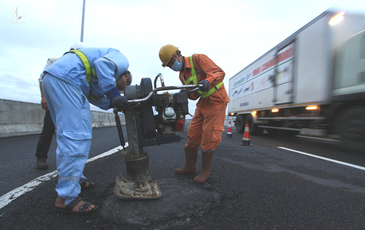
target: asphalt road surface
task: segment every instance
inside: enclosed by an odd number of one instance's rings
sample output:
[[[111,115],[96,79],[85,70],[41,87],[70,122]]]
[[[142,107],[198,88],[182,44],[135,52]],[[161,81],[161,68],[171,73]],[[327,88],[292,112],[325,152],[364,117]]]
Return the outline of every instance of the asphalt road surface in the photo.
[[[84,174],[97,185],[81,193],[82,198],[98,205],[99,209],[94,213],[82,216],[58,213],[54,211],[54,202],[57,195],[54,190],[58,177],[51,177],[25,188],[24,185],[45,174],[51,174],[56,171],[55,156],[55,139],[50,150],[48,162],[50,166],[48,170],[36,170],[34,153],[39,135],[4,138],[0,138],[0,229],[365,229],[364,207],[365,189],[365,157],[341,151],[336,142],[307,138],[263,135],[259,137],[251,136],[250,140],[251,146],[240,146],[243,136],[233,131],[233,138],[226,137],[226,131],[222,136],[222,142],[215,152],[211,168],[211,178],[203,186],[192,182],[194,175],[177,176],[173,174],[174,168],[183,166],[184,160],[183,149],[186,139],[186,133],[178,133],[184,138],[181,142],[143,148],[150,156],[150,173],[153,181],[157,182],[163,195],[159,200],[118,200],[113,193],[116,175],[125,173],[125,163],[122,156],[116,149],[119,145],[116,127],[94,129],[90,158],[109,151],[110,155],[95,160],[86,164]],[[32,190],[20,196],[15,191],[23,191]],[[200,171],[201,165],[200,157],[196,168]]]

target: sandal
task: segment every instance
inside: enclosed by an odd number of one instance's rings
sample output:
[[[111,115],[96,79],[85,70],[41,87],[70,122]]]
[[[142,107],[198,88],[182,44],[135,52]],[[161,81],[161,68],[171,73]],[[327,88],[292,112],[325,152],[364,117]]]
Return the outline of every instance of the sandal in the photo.
[[[92,209],[87,211],[87,210],[91,204],[92,203],[86,202],[82,205],[79,207],[79,211],[73,211],[73,208],[82,201],[81,197],[78,196],[76,199],[71,202],[64,208],[57,207],[56,206],[55,211],[72,214],[78,215],[82,215],[90,213],[95,211],[98,207],[97,205],[93,205],[96,206]]]
[[[80,182],[81,189],[86,189],[91,188],[95,186],[95,183],[85,180],[85,182],[84,180],[81,184]]]

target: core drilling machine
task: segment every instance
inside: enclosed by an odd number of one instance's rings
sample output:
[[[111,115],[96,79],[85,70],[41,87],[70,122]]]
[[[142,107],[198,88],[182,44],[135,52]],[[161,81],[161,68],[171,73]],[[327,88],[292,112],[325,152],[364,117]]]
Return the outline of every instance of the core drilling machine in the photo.
[[[121,145],[123,148],[121,151],[126,164],[126,170],[127,176],[123,177],[122,172],[117,176],[114,191],[116,197],[122,199],[156,199],[163,196],[156,182],[152,182],[149,170],[149,157],[147,153],[143,151],[143,147],[178,142],[182,139],[180,136],[175,134],[175,132],[183,130],[184,127],[185,115],[189,114],[187,94],[199,90],[200,83],[196,85],[174,86],[165,86],[162,75],[158,74],[155,78],[154,83],[154,89],[152,89],[152,82],[150,78],[142,78],[140,85],[127,86],[124,90],[124,95],[128,100],[128,104],[123,110],[125,117],[126,126],[128,141],[128,145],[126,148],[121,125],[117,110],[114,110],[117,127]],[[162,86],[157,88],[156,85],[159,78]],[[168,93],[172,90],[181,90],[176,93]],[[153,106],[158,114],[154,115]],[[164,93],[157,94],[163,90]]]

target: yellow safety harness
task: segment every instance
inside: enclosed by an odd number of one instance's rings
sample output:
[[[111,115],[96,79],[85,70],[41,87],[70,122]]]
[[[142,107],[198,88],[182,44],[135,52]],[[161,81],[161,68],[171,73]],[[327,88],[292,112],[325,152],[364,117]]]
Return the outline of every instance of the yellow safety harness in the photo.
[[[184,84],[187,85],[193,82],[194,85],[198,84],[197,78],[195,70],[193,63],[193,55],[189,58],[192,69],[191,67],[191,76],[185,81],[184,77],[182,77]],[[209,91],[205,92],[202,92],[204,91],[198,90],[197,92],[201,97],[202,98],[206,98],[208,97],[218,90],[223,84],[223,82],[222,82],[212,87]]]
[[[91,87],[91,81],[92,77],[96,77],[97,79],[97,75],[95,73],[94,68],[92,68],[88,59],[84,53],[78,50],[71,50],[67,52],[64,54],[71,53],[75,53],[79,58],[83,64],[85,68],[86,76],[87,81],[89,85],[89,90]],[[97,98],[96,98],[89,93],[88,97],[93,100],[97,100],[103,97]]]

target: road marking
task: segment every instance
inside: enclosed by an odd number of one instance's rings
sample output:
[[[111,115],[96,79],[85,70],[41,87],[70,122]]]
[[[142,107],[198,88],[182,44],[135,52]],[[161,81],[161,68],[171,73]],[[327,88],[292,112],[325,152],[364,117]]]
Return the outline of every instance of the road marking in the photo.
[[[11,191],[0,197],[0,209],[1,209],[19,197],[25,194],[26,193],[31,191],[44,182],[48,181],[57,176],[57,170],[55,170],[42,176],[36,178],[26,184],[15,189]],[[104,153],[98,155],[94,157],[87,160],[86,163],[88,163],[105,157],[113,154],[116,153],[122,149],[122,148],[123,147],[119,146],[117,147],[112,149]],[[128,146],[128,143],[126,143],[126,146]]]
[[[346,166],[347,166],[358,169],[365,171],[365,167],[360,166],[343,162],[335,160],[332,159],[319,156],[307,153],[296,150],[291,149],[283,147],[278,147],[278,148],[289,151],[297,153],[308,156],[315,158],[321,159],[324,160],[335,163],[340,164]]]
[[[309,139],[320,140],[332,142],[340,142],[339,140],[333,139],[324,138],[316,137],[309,136],[297,135],[297,137],[305,138]]]

